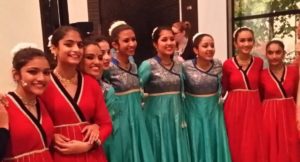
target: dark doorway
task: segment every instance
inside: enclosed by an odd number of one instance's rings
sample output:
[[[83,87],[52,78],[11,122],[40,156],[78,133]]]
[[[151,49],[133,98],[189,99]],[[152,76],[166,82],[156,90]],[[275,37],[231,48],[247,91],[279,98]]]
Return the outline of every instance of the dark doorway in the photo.
[[[174,22],[179,20],[179,5],[178,0],[115,0],[109,0],[111,1],[104,0],[100,0],[100,16],[101,30],[106,36],[109,27],[112,21],[117,20],[124,20],[134,28],[136,33],[138,44],[137,50],[135,56],[135,62],[139,65],[142,61],[151,57],[155,54],[152,44],[151,37],[152,30],[157,26],[166,25],[170,25]]]
[[[53,32],[56,28],[62,25],[66,25],[69,23],[69,19],[68,10],[67,0],[52,0],[50,1],[40,0],[40,8],[41,18],[42,28],[43,40],[44,50],[47,54],[49,51],[49,50],[47,46],[48,42],[48,38]]]
[[[193,35],[198,32],[198,7],[197,0],[181,0],[182,2],[182,20],[185,21],[189,21],[191,23],[192,27],[190,33],[190,37],[191,39]]]

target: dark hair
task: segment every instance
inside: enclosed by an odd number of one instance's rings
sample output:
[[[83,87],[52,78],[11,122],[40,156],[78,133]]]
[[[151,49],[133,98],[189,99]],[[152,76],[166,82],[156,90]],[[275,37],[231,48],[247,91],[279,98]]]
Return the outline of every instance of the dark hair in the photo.
[[[205,36],[211,37],[213,40],[213,38],[210,34],[202,33],[204,34],[200,34],[196,36],[196,34],[193,38],[193,47],[196,48],[197,48],[199,44]]]
[[[130,25],[126,24],[122,24],[120,25],[119,25],[113,28],[110,34],[110,36],[111,42],[115,42],[118,43],[119,36],[120,32],[124,31],[125,30],[130,30],[134,31],[134,30]],[[115,22],[114,22],[110,25],[112,26]]]
[[[76,28],[72,26],[61,26],[55,30],[52,36],[51,43],[53,45],[57,47],[59,43],[60,40],[65,36],[67,32],[71,31],[75,31],[79,33],[81,38],[82,38],[81,32]]]
[[[97,35],[91,35],[86,38],[85,41],[93,41],[98,43],[104,41],[108,42],[110,45],[110,40],[106,37],[105,36],[96,34]]]
[[[157,42],[160,37],[161,32],[164,30],[166,30],[172,32],[172,34],[174,34],[171,28],[172,27],[164,26],[159,26],[161,27],[157,27],[153,29],[152,36],[152,40],[154,43],[158,43]]]
[[[46,56],[43,51],[36,48],[29,47],[27,48],[22,49],[15,53],[15,54],[13,58],[12,64],[14,69],[18,71],[20,71],[23,66],[24,66],[30,61],[37,57],[43,57],[49,62],[48,58]]]
[[[253,30],[248,27],[241,27],[237,29],[236,29],[233,34],[234,41],[236,42],[238,37],[239,37],[239,34],[243,31],[247,31],[251,32],[251,33],[254,38],[254,34]]]
[[[83,47],[85,51],[86,47],[90,45],[94,45],[98,47],[99,48],[100,48],[97,41],[91,40],[89,39],[85,39],[83,42]]]
[[[273,40],[269,41],[266,45],[266,52],[267,50],[271,44],[275,44],[279,45],[282,49],[284,51],[285,51],[285,47],[283,42],[279,40]]]
[[[187,38],[189,34],[191,29],[191,23],[188,21],[181,21],[173,23],[172,27],[175,27],[176,28],[181,32],[185,31],[186,32],[185,35]]]

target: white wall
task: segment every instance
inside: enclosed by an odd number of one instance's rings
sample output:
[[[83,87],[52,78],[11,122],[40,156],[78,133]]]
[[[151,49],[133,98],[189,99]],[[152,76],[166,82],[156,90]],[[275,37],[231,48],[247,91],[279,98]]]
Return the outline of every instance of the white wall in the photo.
[[[11,68],[12,56],[10,53],[11,49],[19,42],[32,42],[36,44],[41,48],[43,47],[42,32],[40,12],[39,1],[37,0],[28,0],[24,1],[16,0],[0,0],[0,18],[1,22],[0,29],[0,66],[0,93],[9,91],[14,90],[15,84],[12,80],[11,73]],[[69,20],[70,23],[84,21],[88,21],[87,0],[68,0]]]
[[[11,49],[19,42],[35,42],[40,48],[43,45],[42,38],[41,18],[40,17],[39,0],[28,0],[24,1],[16,0],[0,0],[0,18],[1,22],[0,29],[0,62],[1,60],[0,67],[0,92],[5,92],[9,90],[13,90],[15,86],[14,82],[12,80],[11,73],[11,68],[12,56],[10,53]]]
[[[227,58],[227,18],[226,3],[228,3],[224,0],[198,0],[198,30],[199,32],[211,34],[214,38],[215,44],[216,53],[215,54],[215,58],[217,58],[223,61]]]
[[[68,0],[68,7],[69,19],[69,23],[81,22],[85,22],[88,21],[88,11],[87,0]]]

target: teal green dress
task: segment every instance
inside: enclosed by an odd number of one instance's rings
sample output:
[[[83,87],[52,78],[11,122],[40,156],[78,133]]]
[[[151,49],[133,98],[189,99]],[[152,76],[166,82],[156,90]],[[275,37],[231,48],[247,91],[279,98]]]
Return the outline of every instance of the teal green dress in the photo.
[[[184,117],[181,88],[182,87],[181,70],[180,64],[175,63],[170,69],[166,69],[160,62],[160,57],[154,57],[142,63],[139,68],[139,75],[141,84],[143,85],[144,91],[147,95],[144,99],[144,111],[146,123],[150,138],[155,159],[155,162],[190,162],[190,156],[186,123],[185,122]]]
[[[113,59],[111,67],[105,76],[109,83],[112,87],[106,89],[107,91],[103,94],[105,94],[107,106],[109,110],[113,123],[113,132],[112,134],[105,143],[105,151],[109,162],[155,162],[154,159],[148,134],[145,123],[145,119],[141,107],[141,100],[142,98],[140,90],[139,81],[137,73],[137,68],[135,64],[131,62],[131,66],[129,70],[124,69],[120,67],[118,61],[115,59]]]
[[[194,60],[189,60],[183,63],[183,69],[185,93],[185,109],[187,114],[186,117],[188,128],[190,146],[191,152],[191,156],[192,162],[230,162],[231,160],[230,153],[228,145],[226,129],[225,127],[222,102],[219,102],[219,98],[221,90],[220,81],[222,70],[222,65],[220,61],[214,60],[212,66],[208,71],[204,71],[197,67]]]

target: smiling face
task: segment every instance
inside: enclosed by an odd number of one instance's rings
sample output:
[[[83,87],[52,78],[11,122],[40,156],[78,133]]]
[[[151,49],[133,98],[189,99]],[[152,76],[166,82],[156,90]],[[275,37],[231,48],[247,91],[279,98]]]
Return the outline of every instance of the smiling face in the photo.
[[[268,60],[270,66],[279,66],[283,64],[283,60],[285,53],[284,54],[284,49],[277,43],[272,43],[267,47],[266,52],[266,57]]]
[[[118,38],[117,42],[114,42],[112,43],[113,47],[117,50],[119,54],[121,54],[129,56],[133,56],[135,54],[135,50],[137,46],[137,43],[134,31],[130,29],[127,29],[122,31],[118,34]]]
[[[254,45],[254,39],[253,35],[250,31],[246,30],[242,30],[244,31],[240,31],[237,35],[237,38],[236,38],[234,43],[235,47],[238,51],[239,54],[244,54],[249,55]]]
[[[196,54],[198,59],[203,59],[201,60],[209,61],[213,60],[213,57],[215,53],[214,41],[212,37],[208,36],[204,36],[200,41],[196,49],[195,46],[193,49],[195,53]]]
[[[33,59],[29,61],[19,70],[14,69],[13,71],[13,75],[14,79],[18,84],[18,88],[22,88],[22,92],[23,92],[28,96],[37,96],[42,94],[45,90],[50,79],[50,72],[51,72],[50,68],[49,63],[45,57],[34,57]]]
[[[158,53],[162,55],[167,55],[172,56],[170,55],[174,54],[175,49],[176,45],[176,44],[173,32],[170,30],[161,30],[159,34],[159,37],[157,41],[158,42],[154,42],[154,45]]]
[[[99,47],[100,46],[98,46],[94,44],[88,44],[84,49],[84,56],[82,62],[81,62],[80,66],[83,72],[92,76],[95,78],[99,78],[101,73],[102,73],[103,68],[102,65],[103,59],[103,55]]]
[[[110,66],[111,61],[110,46],[108,42],[106,41],[102,41],[98,43],[99,46],[103,55],[103,57],[102,66],[104,70],[108,70]]]
[[[81,60],[82,56],[83,50],[82,40],[80,35],[77,31],[71,30],[67,32],[61,40],[60,39],[57,46],[53,46],[52,49],[53,52],[57,57],[58,64],[65,64],[74,65],[78,65]]]

